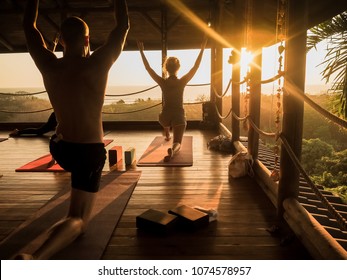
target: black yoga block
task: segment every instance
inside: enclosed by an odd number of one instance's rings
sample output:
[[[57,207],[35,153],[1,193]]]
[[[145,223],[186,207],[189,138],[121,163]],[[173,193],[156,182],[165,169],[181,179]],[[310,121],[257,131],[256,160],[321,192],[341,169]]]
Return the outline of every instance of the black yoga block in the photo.
[[[179,218],[179,222],[183,224],[193,228],[197,228],[204,227],[209,225],[209,215],[205,213],[188,206],[184,205],[179,206],[179,207],[169,210],[169,213],[175,215]]]
[[[142,229],[154,231],[167,232],[172,229],[177,219],[178,218],[174,215],[173,215],[166,213],[161,212],[157,210],[151,209],[149,209],[140,215],[136,217],[136,224],[137,228]]]

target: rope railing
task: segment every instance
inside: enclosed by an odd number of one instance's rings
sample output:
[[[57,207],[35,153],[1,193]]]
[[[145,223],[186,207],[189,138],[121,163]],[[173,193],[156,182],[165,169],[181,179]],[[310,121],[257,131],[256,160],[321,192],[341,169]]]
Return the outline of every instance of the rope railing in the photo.
[[[302,175],[312,190],[317,196],[330,213],[336,220],[341,230],[347,231],[347,222],[345,218],[340,214],[321,192],[313,182],[302,166],[300,162],[291,148],[288,142],[282,133],[276,134],[278,133],[269,133],[262,130],[256,126],[249,115],[243,118],[238,117],[234,112],[233,117],[240,121],[247,120],[249,123],[258,134],[269,137],[274,137],[280,139],[283,145],[295,166]]]
[[[47,108],[45,109],[29,111],[17,111],[1,110],[0,108],[0,113],[15,114],[27,114],[44,112],[54,109],[52,108]],[[158,87],[158,85],[157,85],[147,88],[146,89],[134,92],[122,94],[105,94],[105,96],[110,97],[117,97],[134,95],[142,93],[153,89]],[[40,92],[26,93],[12,93],[0,92],[0,95],[19,97],[26,96],[31,96],[46,93],[46,91],[38,91]],[[101,113],[106,114],[121,114],[134,113],[143,111],[151,109],[158,106],[162,104],[162,102],[159,103],[145,108],[124,112],[106,112],[104,111]],[[196,105],[204,103],[206,101],[200,101],[198,102],[187,102],[183,104],[185,105]],[[204,83],[200,84],[190,84],[186,86],[191,86],[193,87],[210,85],[210,83]]]
[[[241,118],[234,113],[231,108],[232,115],[235,119],[239,121],[243,121],[247,120],[254,130],[260,135],[268,137],[275,137],[276,139],[280,139],[283,145],[295,166],[302,175],[312,190],[323,204],[329,212],[336,220],[341,230],[347,231],[347,222],[345,218],[341,215],[321,192],[313,182],[302,166],[283,134],[279,132],[277,133],[269,133],[262,130],[255,124],[249,114],[243,118]],[[304,94],[298,92],[297,94],[308,104],[319,113],[330,120],[339,125],[345,128],[347,127],[347,122],[324,109]],[[260,81],[261,84],[268,83],[275,81],[283,76],[284,72],[280,72],[279,74],[270,79]],[[216,105],[217,113],[219,114],[217,106]]]
[[[229,112],[225,115],[227,116],[222,116],[219,111],[217,106],[216,105],[215,103],[216,114],[217,112],[218,117],[222,119],[226,119],[232,112],[232,108],[230,108]]]
[[[53,110],[53,108],[46,108],[48,109],[44,109],[32,111],[16,111],[0,110],[0,113],[17,114],[27,114],[45,112],[51,110]],[[148,107],[147,107],[131,111],[121,112],[108,112],[102,111],[103,114],[121,114],[134,113],[143,111],[151,109],[158,106],[162,104],[162,102],[159,103]],[[197,105],[205,103],[205,101],[200,101],[198,102],[187,102],[182,104],[187,106],[191,105]]]
[[[335,218],[337,222],[340,227],[340,229],[346,231],[347,229],[347,222],[345,218],[340,214],[321,192],[317,187],[312,181],[309,176],[305,171],[300,162],[291,148],[288,142],[283,134],[282,133],[278,136],[281,141],[288,154],[295,166],[305,179],[308,184],[327,209],[331,215]]]
[[[194,87],[205,86],[210,85],[210,83],[202,83],[198,84],[188,84],[186,85],[190,87]]]
[[[276,137],[277,134],[275,133],[270,132],[266,132],[257,127],[255,123],[253,121],[249,115],[247,116],[247,120],[252,127],[258,134],[269,137]]]
[[[233,81],[231,80],[232,83],[237,85],[241,85],[247,82],[248,78],[247,76],[241,81]]]
[[[315,110],[326,118],[338,125],[341,126],[345,128],[347,128],[347,121],[338,117],[335,115],[326,110],[309,98],[306,94],[302,93],[299,91],[295,91],[295,95],[296,94],[301,98],[309,105]]]
[[[230,79],[228,84],[223,94],[219,95],[219,94],[215,88],[215,87],[212,86],[213,92],[214,94],[217,98],[221,99],[227,94],[232,83],[232,80]]]
[[[282,133],[276,134],[278,133],[269,133],[264,131],[257,127],[255,123],[254,123],[249,115],[248,115],[243,118],[238,117],[234,112],[233,117],[240,121],[247,120],[254,130],[259,134],[269,137],[275,137],[276,139],[280,139],[283,145],[295,166],[302,175],[312,190],[317,196],[330,213],[336,220],[341,230],[347,230],[347,222],[345,218],[340,214],[321,192],[313,182],[302,166],[300,162],[291,148],[288,142]]]
[[[48,92],[45,90],[41,91],[29,93],[31,92],[22,92],[20,91],[15,93],[5,92],[0,92],[0,95],[9,96],[21,97],[22,96],[30,96],[42,94]],[[143,90],[128,93],[112,94],[105,94],[105,96],[110,97],[114,97],[129,96],[139,94],[144,92],[149,91],[155,88],[159,87],[159,85],[155,85],[155,86],[150,87]],[[211,84],[209,83],[201,83],[199,84],[188,84],[187,86],[193,87],[206,86]]]
[[[33,92],[34,93],[24,92],[12,93],[4,92],[0,92],[0,95],[9,96],[21,97],[22,96],[32,96],[48,92],[44,90],[45,91]],[[150,87],[143,90],[138,91],[134,92],[127,93],[121,94],[105,94],[105,96],[110,97],[110,96],[114,97],[123,96],[129,96],[139,94],[153,89],[159,86],[157,85]]]
[[[105,96],[110,97],[110,96],[114,97],[129,96],[139,94],[153,89],[158,87],[160,85],[156,85],[151,87],[150,87],[146,89],[134,92],[121,94],[105,94]]]
[[[271,83],[279,79],[284,76],[284,72],[280,72],[280,73],[271,78],[265,80],[261,80],[260,83],[260,84],[264,84]]]
[[[106,114],[123,114],[134,113],[143,111],[151,109],[158,106],[162,104],[162,102],[159,103],[145,108],[143,108],[131,111],[121,112],[106,112],[104,111],[101,113]]]
[[[31,93],[25,92],[12,93],[6,92],[0,92],[0,95],[9,96],[21,97],[24,96],[32,96],[41,94],[46,93],[45,89],[44,91],[40,91]]]
[[[258,82],[254,82],[254,84],[258,84],[257,83],[261,84],[265,84],[273,82],[279,79],[284,76],[284,72],[282,71],[275,75],[275,76],[268,79],[262,80]],[[249,81],[249,75],[246,75],[244,79],[242,81],[236,82],[238,81],[233,81],[231,80],[232,83],[237,85],[241,85]]]
[[[203,104],[207,101],[199,101],[195,102],[184,102],[183,105],[196,105]]]
[[[16,114],[24,114],[39,113],[48,111],[53,110],[52,106],[51,108],[41,109],[42,110],[26,111],[12,111],[4,110],[0,110],[0,113]]]

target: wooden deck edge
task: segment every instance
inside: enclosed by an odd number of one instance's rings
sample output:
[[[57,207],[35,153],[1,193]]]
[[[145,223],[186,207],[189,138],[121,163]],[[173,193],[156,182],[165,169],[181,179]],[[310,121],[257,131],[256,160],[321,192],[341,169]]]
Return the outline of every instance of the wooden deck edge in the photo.
[[[269,171],[265,165],[258,160],[254,161],[253,169],[255,174],[255,178],[256,182],[260,185],[263,190],[268,197],[276,208],[277,208],[278,185],[278,183],[274,182],[270,177],[271,172]],[[220,123],[219,125],[219,129],[220,133],[227,136],[227,137],[231,137],[232,136],[230,131],[229,130],[224,124]],[[247,151],[247,148],[239,141],[234,141],[234,146],[237,152],[238,151]]]
[[[282,202],[285,210],[284,217],[287,222],[300,240],[315,259],[334,260],[347,260],[347,252],[319,223],[295,198],[289,198]]]
[[[228,137],[231,137],[232,135],[230,131],[223,123],[219,123],[219,129],[220,133]]]
[[[257,182],[262,188],[263,190],[276,208],[277,208],[278,187],[278,183],[273,181],[270,176],[271,174],[270,170],[260,161],[256,159],[253,165],[253,169],[255,174],[255,178]]]
[[[284,201],[284,207],[286,211],[284,214],[284,218],[293,231],[312,255],[315,259],[340,260],[347,260],[347,252],[319,223],[296,199],[288,199]],[[253,167],[255,175],[255,179],[257,182],[277,209],[278,184],[270,178],[270,172],[267,167],[258,160],[255,160]],[[247,151],[246,147],[239,141],[235,141],[234,144],[236,151]],[[221,123],[219,129],[222,134],[231,137],[231,132]]]
[[[265,165],[258,160],[255,160],[253,164],[253,170],[255,175],[254,178],[258,184],[262,189],[271,201],[276,208],[277,208],[278,187],[278,183],[274,182],[270,177],[271,172],[269,171]],[[240,142],[235,140],[234,145],[237,151],[247,151],[247,150],[244,145]]]

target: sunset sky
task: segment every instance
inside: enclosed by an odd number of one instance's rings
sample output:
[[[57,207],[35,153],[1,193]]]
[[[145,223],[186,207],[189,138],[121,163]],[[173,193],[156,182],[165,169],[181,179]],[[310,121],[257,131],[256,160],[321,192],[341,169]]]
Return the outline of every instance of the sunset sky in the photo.
[[[42,87],[42,80],[41,76],[29,55],[21,53],[22,54],[0,54],[0,88],[37,87]],[[155,85],[145,70],[138,51],[132,51],[130,52],[123,52],[111,69],[109,76],[109,85]],[[321,80],[321,75],[322,67],[316,67],[324,58],[326,45],[322,43],[319,45],[317,50],[310,51],[307,56],[307,73],[306,84],[313,85],[311,84],[323,85],[326,83]],[[277,48],[271,47],[263,50],[263,79],[269,78],[275,75],[278,67],[277,64],[278,57]],[[168,51],[168,56],[177,56],[181,62],[181,69],[179,74],[184,74],[192,67],[199,50],[183,50],[181,51]],[[209,48],[205,52],[201,65],[197,73],[191,82],[192,84],[197,83],[209,83],[209,78],[210,59]],[[152,67],[160,74],[161,72],[161,52],[145,51],[147,57]],[[224,84],[230,80],[231,65],[227,63],[228,57],[230,53],[230,49],[225,49],[224,67]]]

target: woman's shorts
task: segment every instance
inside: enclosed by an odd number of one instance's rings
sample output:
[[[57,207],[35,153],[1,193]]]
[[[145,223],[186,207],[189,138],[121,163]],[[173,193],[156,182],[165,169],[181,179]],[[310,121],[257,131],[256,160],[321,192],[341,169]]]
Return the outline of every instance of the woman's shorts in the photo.
[[[71,173],[71,187],[88,192],[96,192],[99,190],[102,171],[106,158],[106,151],[103,143],[74,143],[61,140],[55,135],[50,139],[50,151],[53,157],[63,169]]]
[[[166,111],[163,110],[159,115],[159,123],[164,127],[171,127],[181,125],[187,125],[185,112],[183,109],[183,111],[179,110],[174,112]]]

